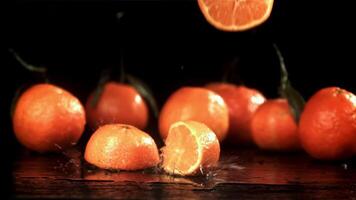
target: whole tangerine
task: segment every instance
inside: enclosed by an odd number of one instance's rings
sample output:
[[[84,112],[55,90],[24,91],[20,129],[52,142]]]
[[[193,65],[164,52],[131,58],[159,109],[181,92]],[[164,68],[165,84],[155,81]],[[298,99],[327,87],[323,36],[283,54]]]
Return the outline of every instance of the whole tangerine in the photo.
[[[205,88],[197,87],[182,87],[173,93],[168,99],[165,103],[161,111],[159,118],[159,130],[162,138],[165,140],[168,134],[169,129],[172,124],[178,121],[182,121],[191,120],[200,122],[206,124],[216,135],[219,141],[223,141],[227,133],[229,125],[229,120],[228,109],[226,104],[221,96],[214,92]]]
[[[119,123],[132,125],[140,129],[144,129],[147,125],[148,121],[148,109],[146,103],[142,97],[133,86],[126,84],[113,82],[109,82],[104,85],[103,90],[96,104],[97,105],[91,105],[94,97],[94,93],[90,95],[86,104],[86,109],[88,121],[90,126],[95,129],[102,125]]]
[[[274,99],[272,100],[268,100],[258,108],[256,112],[253,117],[251,125],[253,139],[258,147],[265,150],[288,151],[298,150],[300,146],[298,132],[298,127],[290,108],[287,99]]]
[[[348,158],[353,155],[356,143],[356,96],[352,93],[346,90],[336,87],[328,87],[320,90],[313,95],[307,102],[301,115],[299,127],[299,135],[302,146],[308,154],[315,158],[325,160],[335,160]]]
[[[259,106],[265,102],[265,98],[262,93],[257,90],[243,86],[238,86],[233,84],[227,83],[211,83],[205,87],[217,93],[222,96],[226,103],[228,107],[229,113],[229,129],[226,141],[233,144],[252,144],[253,142],[251,134],[251,130],[250,126],[252,118],[255,112]]]
[[[63,89],[50,84],[37,84],[26,90],[19,98],[16,104],[12,120],[13,122],[13,129],[16,137],[20,143],[29,149],[40,152],[60,151],[76,144],[83,132],[86,121],[84,108],[78,99],[70,93]]]

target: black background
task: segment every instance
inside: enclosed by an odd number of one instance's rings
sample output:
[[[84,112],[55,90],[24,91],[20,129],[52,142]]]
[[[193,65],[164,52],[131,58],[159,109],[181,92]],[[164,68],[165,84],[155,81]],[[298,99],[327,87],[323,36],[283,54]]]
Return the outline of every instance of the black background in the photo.
[[[112,0],[52,1],[10,1],[1,8],[1,47],[1,60],[0,101],[1,125],[0,138],[2,153],[5,159],[0,162],[13,159],[11,152],[18,150],[18,145],[11,132],[10,105],[16,89],[23,85],[41,81],[40,77],[23,69],[13,58],[8,49],[13,48],[27,61],[32,64],[47,67],[49,71],[48,75],[51,82],[65,88],[77,96],[84,102],[90,92],[96,85],[101,71],[106,68],[119,68],[121,54],[124,59],[124,66],[128,72],[142,79],[151,87],[160,107],[171,92],[181,86],[188,85],[201,85],[213,81],[219,81],[227,67],[232,64],[237,69],[231,75],[231,81],[259,89],[269,98],[278,97],[277,89],[279,82],[279,64],[271,43],[276,43],[283,53],[292,83],[307,100],[318,89],[328,86],[338,86],[356,93],[354,73],[355,61],[355,24],[351,1],[341,3],[333,1],[300,1],[276,0],[271,16],[266,23],[249,31],[232,33],[219,31],[206,22],[195,0],[169,1],[116,1]],[[124,15],[119,22],[116,14],[123,10]]]

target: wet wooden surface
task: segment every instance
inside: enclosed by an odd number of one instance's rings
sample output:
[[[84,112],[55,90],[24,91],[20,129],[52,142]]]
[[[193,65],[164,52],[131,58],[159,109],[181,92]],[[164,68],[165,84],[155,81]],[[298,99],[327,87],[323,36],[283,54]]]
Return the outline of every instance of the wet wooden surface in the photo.
[[[356,163],[355,159],[347,161],[329,162],[322,162],[314,160],[302,153],[279,154],[262,152],[255,149],[224,149],[219,166],[216,170],[205,176],[190,178],[174,177],[168,176],[156,169],[134,172],[112,172],[94,168],[83,161],[80,151],[75,150],[59,155],[38,155],[26,151],[20,154],[13,165],[14,190],[14,197],[21,198],[87,199],[211,199],[347,199],[356,199]]]

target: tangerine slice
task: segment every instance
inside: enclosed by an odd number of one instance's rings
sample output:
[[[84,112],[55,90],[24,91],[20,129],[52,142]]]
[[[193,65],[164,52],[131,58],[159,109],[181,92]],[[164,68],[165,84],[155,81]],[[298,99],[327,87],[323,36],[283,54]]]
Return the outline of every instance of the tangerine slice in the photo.
[[[198,0],[199,7],[207,21],[212,25],[218,29],[226,31],[241,31],[253,28],[261,24],[268,19],[271,13],[273,5],[273,0]]]

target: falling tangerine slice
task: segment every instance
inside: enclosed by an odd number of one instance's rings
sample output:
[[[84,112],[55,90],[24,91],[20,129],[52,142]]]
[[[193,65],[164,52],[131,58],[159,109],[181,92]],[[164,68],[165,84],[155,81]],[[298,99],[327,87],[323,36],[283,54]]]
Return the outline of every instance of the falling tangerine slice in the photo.
[[[213,167],[217,164],[220,154],[220,147],[219,142],[214,132],[204,124],[196,121],[178,121],[171,126],[166,141],[166,146],[162,149],[163,159],[162,167],[167,173],[185,176],[188,175],[193,175],[200,171],[201,172]]]
[[[198,0],[199,6],[203,14],[208,22],[218,29],[226,31],[241,31],[249,29],[257,26],[261,24],[268,19],[272,10],[273,4],[273,0]]]

